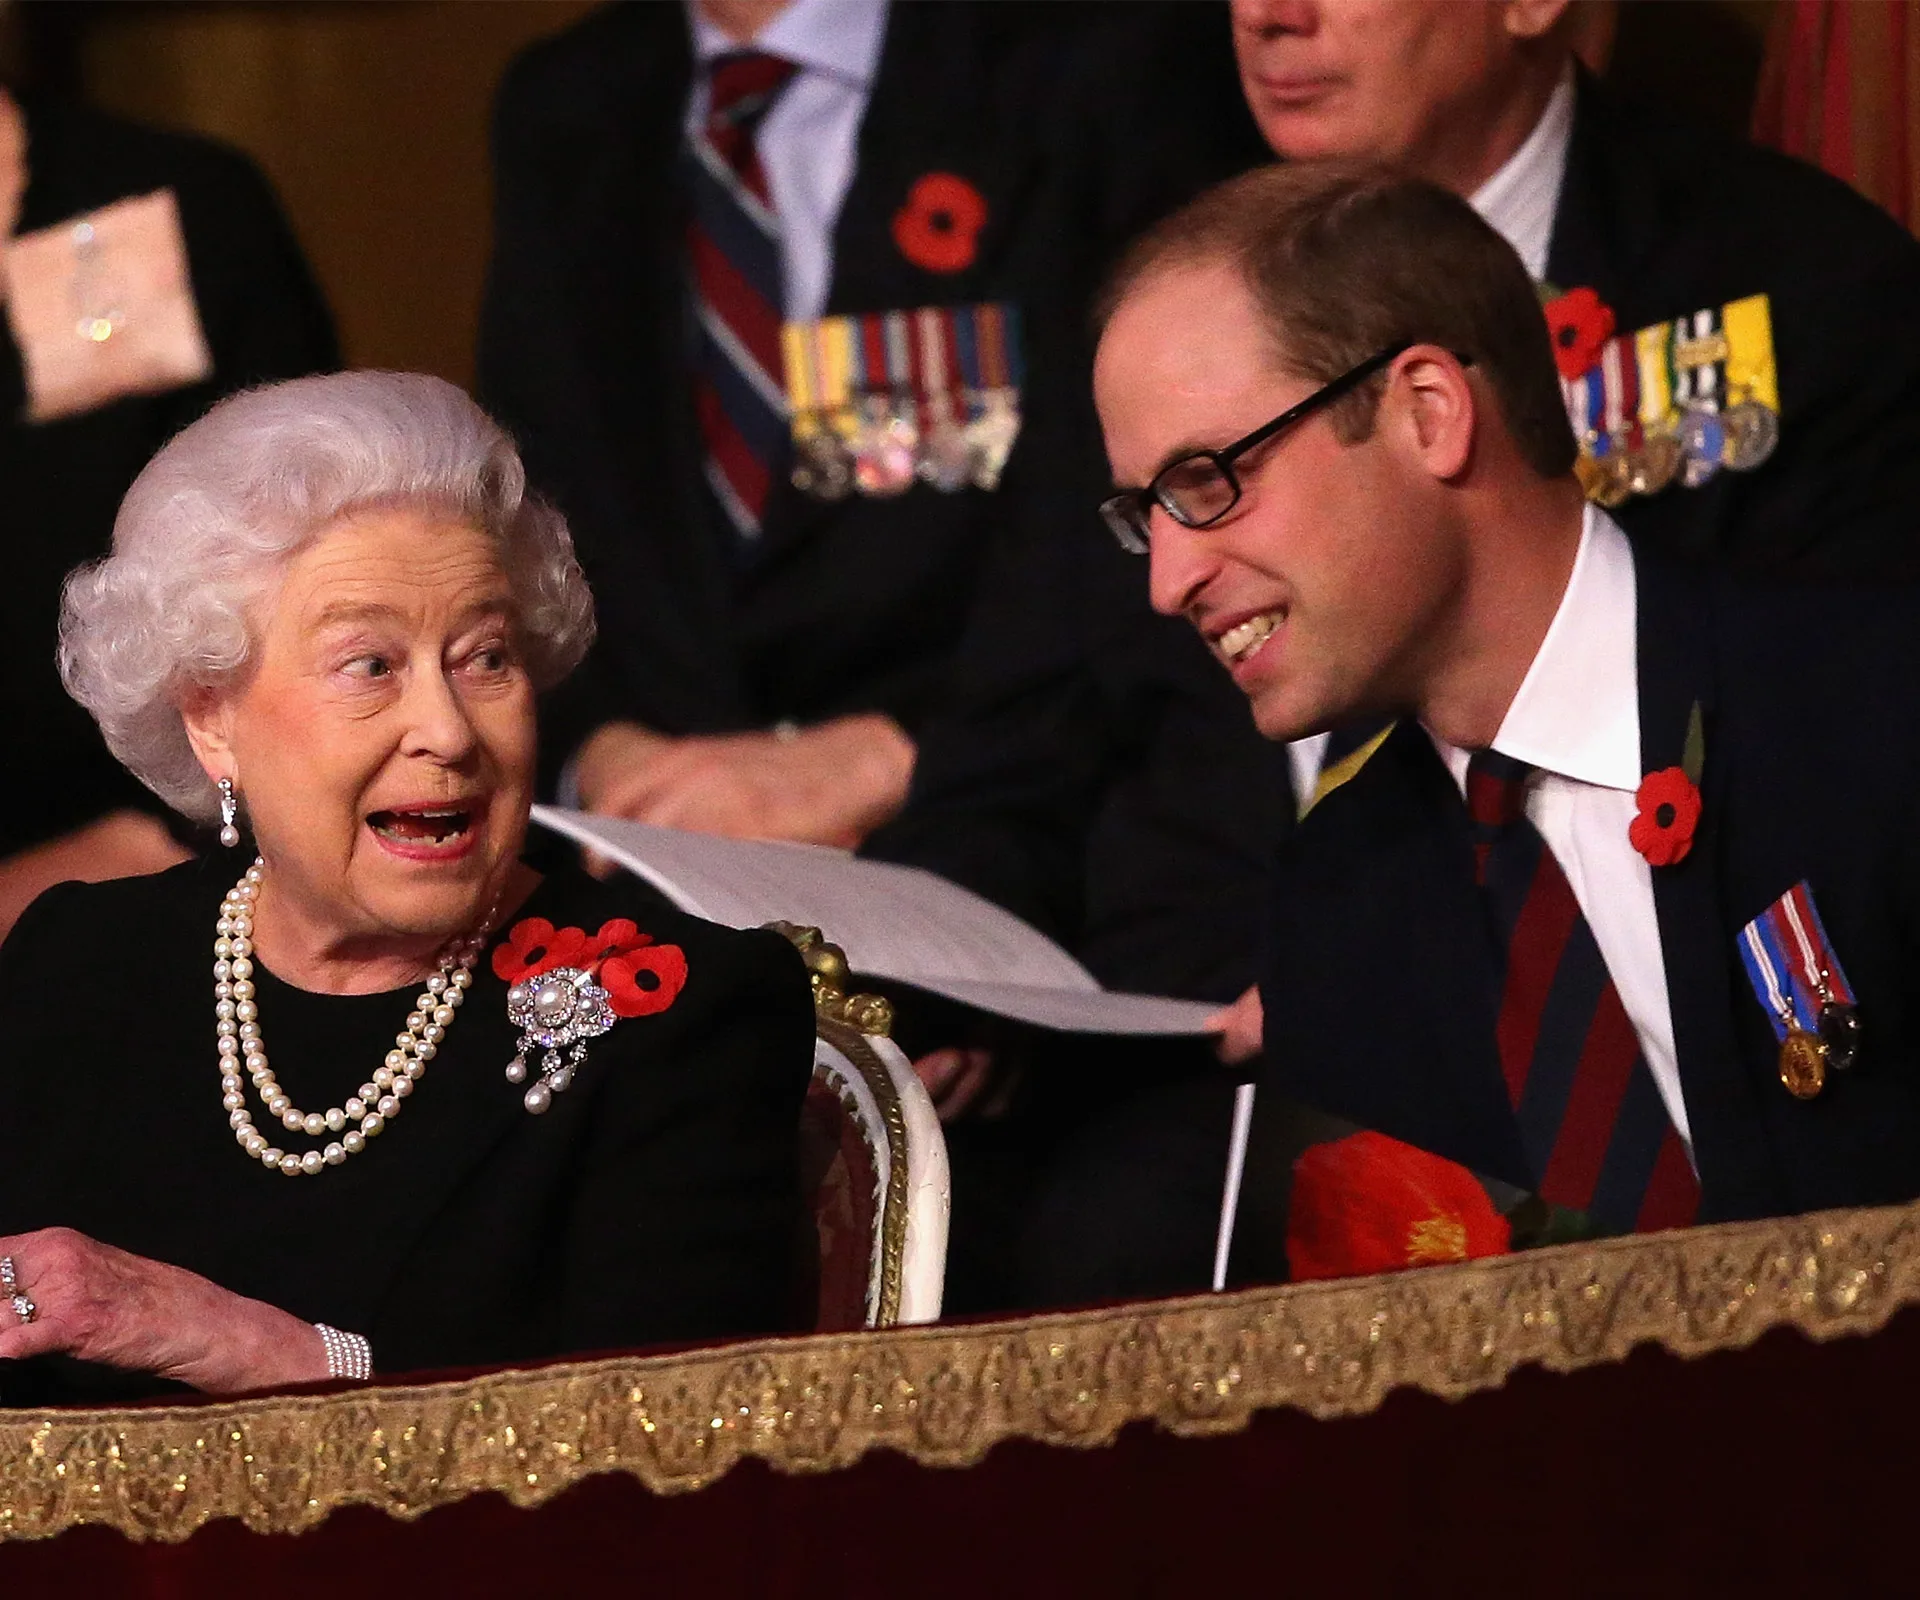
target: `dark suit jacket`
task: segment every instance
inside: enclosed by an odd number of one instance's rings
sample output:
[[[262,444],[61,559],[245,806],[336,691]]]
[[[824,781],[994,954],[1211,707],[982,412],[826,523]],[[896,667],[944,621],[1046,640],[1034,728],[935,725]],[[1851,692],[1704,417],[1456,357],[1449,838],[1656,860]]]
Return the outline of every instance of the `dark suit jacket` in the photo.
[[[477,1366],[784,1329],[806,1321],[795,1300],[796,1245],[811,1244],[799,1187],[797,1129],[812,1062],[813,1012],[807,975],[793,947],[773,933],[730,931],[680,913],[633,879],[599,886],[573,868],[550,876],[516,915],[592,931],[618,916],[685,953],[686,984],[669,1006],[590,1039],[578,1080],[537,1118],[502,1072],[516,1049],[504,982],[484,959],[454,1026],[403,1112],[362,1154],[313,1178],[284,1179],[238,1150],[221,1107],[212,1028],[211,930],[240,851],[150,877],[56,888],[34,903],[0,951],[0,1019],[14,1045],[1,1071],[10,1151],[0,1166],[0,1235],[58,1226],[201,1274],[224,1288],[370,1337],[377,1371]],[[261,1026],[281,1083],[302,1107],[339,1106],[390,1048],[415,986],[382,995],[326,996],[294,989],[256,967]],[[0,1404],[68,1403],[104,1393],[151,1392],[155,1380],[50,1360],[0,1368]],[[49,1007],[44,999],[77,948],[119,951],[123,976],[87,1005]],[[281,1134],[249,1089],[256,1127],[298,1151],[318,1142]],[[85,1075],[44,1070],[66,1051],[91,1063]]]
[[[1137,120],[1156,80],[1139,39],[1163,8],[926,4],[894,6],[857,144],[855,173],[836,227],[828,314],[1010,300],[1025,314],[1027,428],[1000,490],[942,495],[920,484],[898,499],[813,503],[782,482],[765,515],[767,553],[738,571],[705,484],[688,380],[690,301],[684,261],[685,199],[677,183],[692,56],[683,8],[666,4],[611,7],[519,59],[500,92],[494,138],[498,191],[496,238],[479,350],[482,398],[520,437],[533,483],[566,511],[601,614],[601,638],[582,681],[553,707],[548,744],[558,754],[605,716],[632,717],[669,732],[713,731],[878,708],[915,731],[940,693],[942,670],[968,614],[987,549],[1035,530],[1050,508],[1045,416],[1056,405],[1082,411],[1084,300],[1110,246],[1134,221],[1128,205],[1175,156],[1108,139],[1109,129]],[[973,265],[946,275],[913,266],[892,242],[891,220],[915,179],[933,170],[961,174],[984,195],[988,217]]]
[[[1583,73],[1548,265],[1548,279],[1559,288],[1593,287],[1627,331],[1759,292],[1769,294],[1782,408],[1781,439],[1773,458],[1752,473],[1721,471],[1707,485],[1629,501],[1613,513],[1638,545],[1682,558],[1738,567],[1857,577],[1920,576],[1920,501],[1913,488],[1913,465],[1920,460],[1920,242],[1839,180],[1776,152],[1700,132],[1619,99]]]
[[[1242,699],[1184,624],[1151,616],[1143,562],[1118,553],[1093,514],[1096,493],[1063,513],[1049,543],[1017,547],[993,579],[954,711],[924,731],[908,809],[870,848],[939,870],[1041,922],[1074,945],[1109,983],[1227,998],[1254,980],[1267,917],[1266,874],[1292,811],[1281,752],[1260,740]],[[1667,128],[1583,77],[1549,261],[1555,284],[1594,286],[1629,329],[1763,290],[1771,295],[1785,423],[1777,455],[1756,471],[1626,504],[1615,515],[1640,547],[1721,564],[1780,565],[1865,576],[1905,570],[1920,541],[1920,497],[1908,483],[1920,445],[1920,247],[1873,207],[1812,168],[1766,151]],[[1088,419],[1087,448],[1099,451],[1097,424]],[[1063,639],[1063,612],[1078,631]]]
[[[48,780],[7,784],[0,793],[0,856],[82,824],[121,804],[157,809],[159,804],[107,754],[89,717],[66,696],[53,665],[60,587],[71,568],[106,552],[120,499],[155,450],[223,394],[251,384],[332,368],[338,360],[330,318],[271,191],[255,167],[238,153],[210,142],[143,128],[76,107],[29,96],[24,99],[31,170],[18,230],[32,232],[121,199],[171,186],[177,197],[196,304],[214,362],[211,379],[170,393],[122,399],[89,413],[40,425],[20,420],[26,397],[20,357],[4,318],[0,322],[0,470],[9,579],[0,589],[0,713],[10,746]]]
[[[1905,1200],[1920,1192],[1920,860],[1914,845],[1920,800],[1920,597],[1900,591],[1875,597],[1815,589],[1754,589],[1685,572],[1639,558],[1639,707],[1644,771],[1678,764],[1692,705],[1704,719],[1703,816],[1685,860],[1651,872],[1678,1062],[1702,1187],[1702,1221]],[[1262,1087],[1429,1149],[1495,1178],[1532,1189],[1495,1050],[1497,988],[1460,793],[1423,729],[1406,721],[1351,781],[1320,800],[1284,847],[1276,885],[1271,969],[1263,985],[1268,1047]],[[1801,879],[1807,880],[1859,1002],[1866,1035],[1858,1064],[1809,1102],[1793,1099],[1777,1079],[1775,1035],[1741,968],[1739,930]],[[1291,1174],[1257,1158],[1249,1168],[1250,1215],[1271,1214]]]

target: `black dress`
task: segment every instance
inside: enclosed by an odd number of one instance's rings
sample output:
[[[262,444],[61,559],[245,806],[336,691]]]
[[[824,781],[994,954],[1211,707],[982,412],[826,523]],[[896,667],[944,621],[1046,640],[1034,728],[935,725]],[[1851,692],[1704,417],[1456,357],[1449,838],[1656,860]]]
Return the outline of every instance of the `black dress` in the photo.
[[[467,1001],[403,1112],[360,1154],[315,1176],[284,1177],[245,1155],[228,1126],[215,1047],[212,949],[218,905],[244,864],[237,850],[146,878],[56,888],[34,903],[0,950],[0,1107],[0,1237],[57,1225],[192,1270],[233,1291],[369,1337],[377,1372],[476,1366],[786,1329],[795,1322],[796,1242],[806,1236],[797,1169],[797,1124],[811,1066],[813,1027],[808,980],[797,952],[775,933],[729,931],[676,911],[631,878],[601,886],[572,869],[548,876],[516,916],[594,931],[619,916],[686,955],[685,986],[665,1011],[621,1020],[591,1043],[577,1081],[537,1118],[503,1074],[519,1035],[506,1016],[506,986],[483,955]],[[324,996],[291,988],[255,963],[260,1023],[273,1069],[297,1106],[324,1111],[352,1096],[393,1047],[420,985],[372,996]],[[61,1359],[0,1364],[0,1405],[102,1402],[162,1392],[172,1385]],[[249,1085],[249,1107],[262,1134],[281,1134]],[[273,1141],[297,1153],[321,1142],[289,1133]]]

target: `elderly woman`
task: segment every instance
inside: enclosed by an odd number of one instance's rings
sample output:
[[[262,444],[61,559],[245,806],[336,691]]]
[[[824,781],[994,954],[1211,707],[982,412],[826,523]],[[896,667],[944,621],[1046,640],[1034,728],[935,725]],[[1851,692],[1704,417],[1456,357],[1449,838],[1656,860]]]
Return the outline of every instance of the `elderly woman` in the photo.
[[[560,517],[529,496],[513,445],[461,392],[429,377],[364,372],[295,381],[229,399],[164,447],[126,496],[109,558],[74,575],[64,599],[62,673],[118,758],[174,808],[221,827],[223,851],[152,877],[54,888],[32,905],[0,953],[0,1402],[58,1403],[184,1386],[224,1393],[419,1368],[482,1365],[774,1329],[790,1321],[801,1219],[795,1135],[811,1062],[812,1010],[801,960],[776,934],[729,932],[678,913],[630,880],[602,886],[571,870],[541,878],[521,860],[535,765],[534,695],[576,665],[592,633],[591,604]]]

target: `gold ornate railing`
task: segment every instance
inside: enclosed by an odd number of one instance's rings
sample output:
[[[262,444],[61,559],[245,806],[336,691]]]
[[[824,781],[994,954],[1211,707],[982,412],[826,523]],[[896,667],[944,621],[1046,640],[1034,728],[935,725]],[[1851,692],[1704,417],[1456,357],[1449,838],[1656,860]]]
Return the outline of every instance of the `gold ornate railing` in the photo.
[[[373,1505],[405,1519],[485,1490],[530,1507],[594,1473],[626,1472],[658,1492],[695,1491],[750,1457],[794,1473],[833,1470],[883,1445],[927,1464],[965,1466],[1007,1438],[1096,1447],[1139,1419],[1185,1435],[1236,1431],[1261,1408],[1294,1407],[1323,1418],[1366,1413],[1399,1386],[1455,1398],[1496,1386],[1525,1363],[1566,1371],[1617,1360],[1641,1343],[1688,1355],[1744,1346],[1771,1329],[1792,1326],[1817,1339],[1870,1332],[1920,1296],[1920,1205],[1742,1224],[1545,1250],[1451,1267],[994,1323],[764,1341],[686,1354],[612,1359],[428,1385],[112,1412],[0,1413],[0,1538],[42,1538],[80,1524],[105,1524],[137,1539],[180,1540],[216,1517],[274,1533],[310,1529],[342,1506]]]

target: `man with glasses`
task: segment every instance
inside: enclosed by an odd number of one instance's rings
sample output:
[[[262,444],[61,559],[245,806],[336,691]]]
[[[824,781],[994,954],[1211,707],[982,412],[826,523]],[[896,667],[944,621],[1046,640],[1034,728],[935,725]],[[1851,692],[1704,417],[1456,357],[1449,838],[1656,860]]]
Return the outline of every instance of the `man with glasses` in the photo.
[[[1106,306],[1094,388],[1118,492],[1102,509],[1125,548],[1147,554],[1152,605],[1193,625],[1273,741],[1367,723],[1375,734],[1331,769],[1282,852],[1264,992],[1267,1091],[1426,1149],[1557,1208],[1593,1234],[1905,1199],[1920,1191],[1920,1076],[1912,800],[1920,750],[1920,698],[1870,688],[1920,681],[1913,599],[1745,586],[1688,573],[1632,546],[1606,512],[1584,501],[1545,329],[1527,316],[1533,288],[1515,253],[1466,204],[1437,187],[1370,168],[1277,167],[1226,183],[1150,232],[1123,261]],[[1290,1137],[1257,1111],[1239,1260],[1242,1276],[1281,1275]]]

